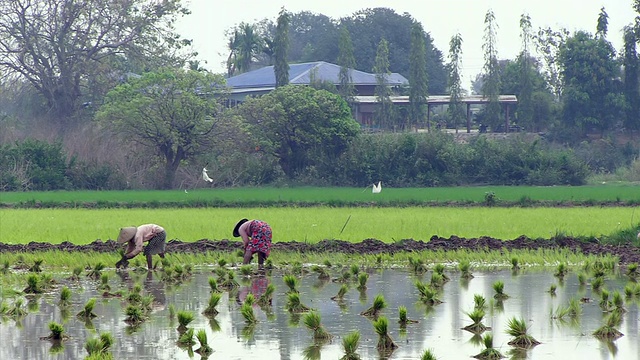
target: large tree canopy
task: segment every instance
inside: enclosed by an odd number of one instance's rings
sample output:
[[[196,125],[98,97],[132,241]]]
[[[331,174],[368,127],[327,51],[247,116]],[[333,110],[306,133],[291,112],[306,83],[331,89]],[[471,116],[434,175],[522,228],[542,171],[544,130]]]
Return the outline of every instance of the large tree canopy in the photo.
[[[165,169],[161,187],[167,189],[172,188],[176,170],[182,161],[190,159],[207,151],[224,127],[221,120],[219,101],[224,98],[223,90],[225,81],[221,76],[204,72],[176,70],[145,74],[140,78],[118,86],[108,93],[106,103],[102,106],[97,114],[98,119],[122,134],[154,150],[164,161]]]
[[[317,165],[324,160],[332,162],[347,148],[349,141],[359,133],[359,125],[352,117],[348,105],[340,96],[326,91],[302,86],[286,85],[260,97],[251,99],[242,104],[239,110],[251,127],[251,132],[258,140],[262,149],[277,158],[282,169],[289,178],[293,178],[309,166]]]
[[[159,59],[163,50],[180,48],[184,43],[173,31],[173,25],[178,15],[189,13],[181,5],[179,0],[167,0],[160,2],[151,2],[143,0],[5,0],[0,2],[0,70],[23,78],[30,82],[44,98],[52,113],[65,125],[79,107],[86,86],[90,83],[97,70],[102,69],[105,62],[114,62],[113,56],[120,55],[128,61],[146,57]]]

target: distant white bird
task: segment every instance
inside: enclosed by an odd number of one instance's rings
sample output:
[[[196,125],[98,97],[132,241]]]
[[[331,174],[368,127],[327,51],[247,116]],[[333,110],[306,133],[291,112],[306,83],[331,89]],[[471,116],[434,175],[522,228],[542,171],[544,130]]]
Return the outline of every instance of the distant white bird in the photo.
[[[380,193],[382,189],[381,186],[381,181],[379,181],[377,185],[375,184],[373,184],[372,189],[372,193]]]
[[[207,172],[207,169],[205,168],[203,168],[202,173],[203,180],[207,182],[211,183],[214,181],[208,176]]]

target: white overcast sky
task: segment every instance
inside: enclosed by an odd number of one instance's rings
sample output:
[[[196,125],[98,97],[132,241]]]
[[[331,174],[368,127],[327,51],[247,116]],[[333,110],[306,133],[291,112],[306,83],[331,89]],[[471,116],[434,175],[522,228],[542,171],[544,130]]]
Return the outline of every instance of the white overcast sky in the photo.
[[[193,12],[178,23],[177,30],[181,35],[194,41],[194,48],[199,54],[198,59],[205,62],[204,67],[214,72],[224,72],[228,52],[225,31],[243,22],[251,23],[267,18],[275,21],[282,7],[291,12],[308,11],[337,19],[367,8],[384,7],[393,9],[399,14],[407,13],[422,24],[425,31],[429,32],[434,41],[434,45],[442,52],[446,62],[451,37],[459,31],[463,40],[463,76],[466,84],[482,70],[484,60],[482,51],[484,19],[487,10],[493,9],[498,27],[497,32],[498,58],[503,59],[514,59],[521,48],[519,21],[521,14],[526,13],[531,17],[533,31],[541,27],[565,28],[570,31],[583,30],[594,33],[600,8],[604,7],[609,16],[608,39],[619,52],[622,47],[622,28],[632,23],[635,16],[632,6],[632,0],[440,0],[324,0],[313,1],[291,0],[185,0],[184,4]]]

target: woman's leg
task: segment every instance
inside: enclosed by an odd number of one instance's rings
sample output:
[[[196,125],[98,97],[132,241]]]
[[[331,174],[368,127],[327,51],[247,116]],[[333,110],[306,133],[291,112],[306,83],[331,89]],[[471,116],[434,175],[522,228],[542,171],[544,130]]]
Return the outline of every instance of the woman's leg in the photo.
[[[247,249],[246,249],[244,254],[243,263],[244,264],[248,264],[250,263],[252,259],[253,253],[251,250]]]

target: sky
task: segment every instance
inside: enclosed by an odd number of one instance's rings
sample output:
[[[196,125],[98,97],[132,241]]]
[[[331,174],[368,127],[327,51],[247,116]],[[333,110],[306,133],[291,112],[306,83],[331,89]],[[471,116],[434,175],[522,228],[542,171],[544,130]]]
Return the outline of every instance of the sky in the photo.
[[[448,61],[449,41],[454,34],[460,33],[463,41],[462,52],[462,69],[463,83],[469,84],[482,69],[484,61],[482,50],[485,14],[490,8],[494,13],[497,26],[497,48],[499,59],[514,59],[521,50],[521,45],[519,21],[522,14],[530,15],[533,30],[549,27],[557,30],[565,27],[570,33],[581,29],[594,34],[600,9],[604,7],[609,17],[607,38],[619,52],[622,48],[622,28],[632,23],[636,14],[632,7],[632,0],[421,0],[325,0],[313,1],[289,0],[185,0],[184,5],[193,12],[179,21],[176,31],[184,37],[193,40],[194,50],[198,52],[198,60],[205,63],[202,67],[217,73],[225,73],[225,62],[228,55],[226,31],[243,22],[253,23],[266,18],[276,21],[279,11],[283,8],[292,13],[307,11],[328,16],[336,20],[367,8],[385,7],[393,9],[399,14],[407,13],[420,23],[434,41],[434,46],[443,53],[444,61]]]

